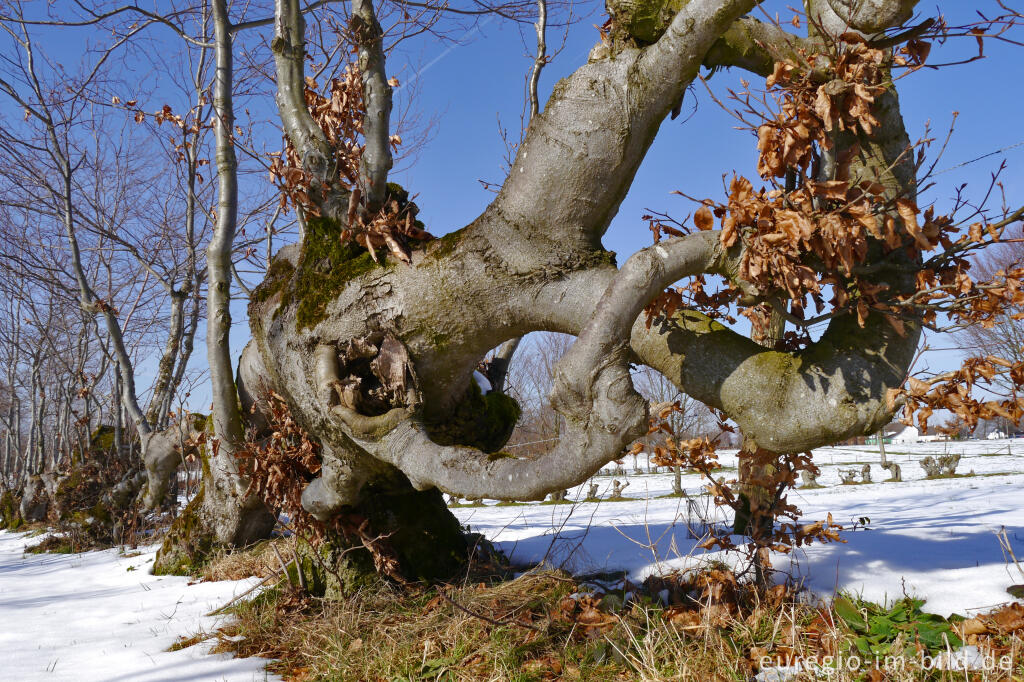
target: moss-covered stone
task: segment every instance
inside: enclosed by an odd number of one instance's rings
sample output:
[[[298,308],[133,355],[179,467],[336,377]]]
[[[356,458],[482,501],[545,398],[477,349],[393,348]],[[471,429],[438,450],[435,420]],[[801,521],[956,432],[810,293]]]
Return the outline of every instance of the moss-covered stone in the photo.
[[[496,453],[508,440],[521,413],[521,408],[511,396],[496,392],[492,392],[484,395],[474,380],[470,385],[466,395],[445,421],[427,425],[430,435],[435,442],[444,445],[462,445],[477,448],[488,453]]]
[[[65,476],[60,478],[55,490],[52,501],[53,514],[58,524],[73,523],[81,526],[90,525],[105,520],[108,524],[111,520],[111,512],[103,503],[104,495],[110,487],[109,482],[102,476],[98,466],[93,461],[82,465],[72,467]],[[92,519],[87,524],[86,519]]]
[[[110,425],[99,425],[90,436],[89,444],[90,448],[93,452],[108,452],[112,450],[114,446],[116,431],[115,427]]]
[[[91,457],[89,455],[98,455],[107,456],[114,451],[116,432],[115,426],[102,424],[95,428],[89,437],[86,447],[88,451],[84,458],[80,448],[77,444],[72,451],[72,465],[76,466],[81,464]]]
[[[33,545],[26,546],[24,551],[27,553],[40,554],[44,553],[61,554],[70,554],[75,553],[76,547],[70,539],[59,535],[50,535],[42,541]]]

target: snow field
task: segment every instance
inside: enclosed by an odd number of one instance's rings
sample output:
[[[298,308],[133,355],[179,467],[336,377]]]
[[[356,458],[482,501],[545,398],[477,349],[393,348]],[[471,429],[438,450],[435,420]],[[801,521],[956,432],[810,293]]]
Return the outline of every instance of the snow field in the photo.
[[[774,564],[825,597],[844,589],[876,601],[892,600],[906,593],[928,599],[924,609],[945,615],[987,610],[1011,600],[1004,588],[1024,582],[1024,575],[1005,561],[995,533],[1004,529],[1018,558],[1024,556],[1024,440],[889,445],[888,457],[902,466],[904,483],[887,483],[888,473],[880,468],[877,446],[823,448],[814,452],[823,489],[792,491],[791,499],[811,522],[832,513],[835,521],[855,530],[844,532],[845,544],[818,545],[774,558]],[[263,669],[267,661],[209,654],[205,643],[175,652],[166,651],[179,637],[215,629],[227,616],[205,616],[253,586],[255,580],[191,584],[187,578],[153,576],[148,573],[156,548],[150,547],[133,557],[112,549],[75,555],[23,554],[24,547],[41,539],[0,531],[0,680],[137,681],[226,681],[278,680]],[[462,522],[493,540],[517,562],[545,561],[581,573],[624,570],[634,582],[653,572],[673,571],[727,556],[694,548],[706,523],[727,524],[732,519],[703,495],[699,475],[683,475],[682,482],[691,499],[663,497],[672,491],[672,473],[634,475],[632,457],[625,458],[626,501],[581,502],[588,485],[568,491],[573,504],[464,507],[453,509]],[[927,481],[917,462],[926,454],[962,453],[958,473],[976,475]],[[839,485],[839,468],[860,468],[865,462],[872,465],[873,484]],[[736,452],[722,453],[722,477],[735,478]],[[614,477],[596,476],[601,497],[609,495]]]
[[[844,589],[881,603],[908,594],[927,599],[925,610],[946,615],[955,612],[967,614],[1013,600],[1004,590],[1010,585],[1024,583],[1024,574],[1007,564],[995,533],[1004,528],[1017,556],[1024,559],[1024,439],[888,445],[887,457],[901,465],[904,483],[886,482],[888,472],[880,468],[877,445],[817,449],[813,455],[821,470],[821,489],[791,491],[790,500],[802,509],[805,523],[825,518],[828,513],[850,530],[841,534],[847,543],[814,546],[772,559],[775,567],[794,576],[823,597]],[[624,493],[628,501],[583,502],[587,484],[568,491],[572,505],[516,505],[455,508],[459,520],[493,540],[516,561],[530,563],[544,560],[577,573],[623,570],[636,582],[652,573],[683,569],[710,559],[729,560],[720,553],[695,548],[704,523],[729,524],[732,517],[703,494],[699,475],[684,475],[681,481],[691,500],[664,496],[672,491],[672,473],[634,475],[632,457],[624,458],[629,486]],[[923,456],[962,453],[957,473],[976,475],[927,481],[918,463]],[[874,484],[840,485],[840,468],[859,468],[870,462]],[[724,478],[735,478],[736,451],[728,451],[720,455]],[[597,476],[601,496],[608,496],[613,477]],[[859,519],[871,519],[864,529]]]
[[[217,628],[224,618],[204,616],[251,587],[256,580],[194,583],[183,577],[159,577],[148,574],[157,547],[144,548],[138,556],[124,556],[116,549],[75,554],[23,554],[24,547],[43,539],[0,530],[0,679],[21,682],[37,680],[126,682],[199,681],[246,682],[281,679],[265,672],[265,659],[236,659],[226,655],[208,655],[209,646],[203,644],[173,652],[166,651],[179,637]]]

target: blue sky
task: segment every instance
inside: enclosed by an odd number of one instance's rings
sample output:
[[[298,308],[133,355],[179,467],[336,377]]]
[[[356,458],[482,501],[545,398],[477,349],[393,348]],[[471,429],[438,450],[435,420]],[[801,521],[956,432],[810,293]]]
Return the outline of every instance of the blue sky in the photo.
[[[525,46],[518,28],[494,20],[473,34],[459,47],[427,45],[408,62],[393,57],[388,66],[403,80],[416,73],[420,88],[419,108],[427,115],[437,116],[437,128],[413,168],[397,173],[395,178],[416,194],[428,229],[439,235],[467,224],[481,212],[493,195],[481,187],[477,179],[500,180],[505,145],[498,133],[497,118],[514,134],[518,131],[525,74],[532,58],[533,35],[525,31]],[[651,243],[650,232],[640,218],[648,207],[682,217],[692,211],[689,201],[670,193],[678,188],[693,196],[722,198],[722,176],[737,171],[755,180],[756,147],[752,133],[733,129],[737,122],[712,101],[703,85],[698,83],[687,93],[681,118],[664,123],[603,243],[618,253],[620,264],[629,254]],[[986,40],[984,60],[936,70],[924,69],[900,79],[898,86],[904,118],[912,140],[922,137],[930,121],[932,137],[938,137],[928,157],[936,155],[956,110],[959,114],[955,134],[937,167],[939,172],[993,151],[1024,141],[1024,129],[1019,124],[1023,99],[1017,84],[1024,73],[1021,48]],[[1001,176],[1011,206],[1021,203],[1023,146],[935,175],[936,186],[922,196],[922,206],[935,201],[939,210],[947,207],[956,187],[967,182],[969,191],[979,195],[987,189],[992,173],[1005,158],[1008,166]],[[571,27],[565,49],[543,73],[541,87],[545,97],[556,81],[582,64],[599,35],[593,25],[604,21],[598,12]],[[934,47],[929,62],[937,63],[962,60],[978,53],[973,39],[958,38]],[[761,78],[737,70],[719,71],[708,82],[720,99],[744,77],[756,88],[764,84]],[[950,25],[969,22],[986,3],[940,2]],[[927,353],[922,361],[933,369],[953,367],[960,354],[954,350]],[[789,19],[788,3],[768,2],[764,9]],[[956,346],[955,339],[944,335],[929,342],[937,349]],[[917,22],[936,14],[935,7],[921,4]],[[552,30],[549,45],[558,33]]]
[[[439,236],[464,226],[477,216],[493,197],[477,180],[501,182],[505,145],[498,131],[498,118],[514,139],[518,137],[526,75],[535,43],[531,28],[488,19],[462,35],[460,44],[441,43],[427,35],[409,41],[389,59],[388,68],[405,86],[396,95],[399,108],[409,92],[415,92],[414,111],[435,124],[415,163],[392,176],[415,194],[428,230]],[[605,247],[618,252],[620,264],[633,251],[650,244],[651,234],[640,217],[649,208],[683,217],[693,209],[688,201],[670,193],[678,189],[697,197],[723,197],[722,176],[737,171],[755,180],[755,143],[750,132],[734,130],[735,121],[714,102],[699,82],[687,93],[680,119],[665,122],[605,238]],[[902,108],[912,140],[921,136],[930,120],[933,136],[944,137],[954,111],[960,112],[956,133],[938,167],[941,171],[984,154],[1024,141],[1024,130],[1019,126],[1022,98],[1019,87],[1022,48],[986,41],[985,60],[938,70],[925,69],[899,80]],[[936,176],[937,186],[926,194],[920,203],[936,202],[941,212],[956,187],[966,182],[976,195],[987,188],[991,172],[1005,159],[1008,166],[1002,177],[1011,204],[1020,203],[1024,145]],[[556,82],[582,64],[599,36],[594,25],[604,23],[603,4],[594,1],[575,7],[582,19],[570,27],[564,49],[544,71],[541,81],[542,101]],[[930,63],[954,61],[976,54],[975,41],[961,38],[933,48]],[[974,8],[997,8],[991,0],[971,4],[958,0],[939,3],[952,25],[972,20]],[[755,88],[764,83],[760,78],[734,70],[717,72],[708,84],[721,97],[745,76]],[[56,32],[46,35],[46,49],[71,59],[80,44]],[[233,306],[237,323],[231,340],[236,356],[248,339],[244,302]],[[929,353],[925,358],[932,369],[947,368],[956,363],[957,351]],[[763,5],[769,13],[779,12],[784,22],[792,15],[784,1],[772,0]],[[205,409],[209,393],[200,387],[189,402],[194,409]],[[256,115],[272,115],[274,104],[246,101]],[[198,338],[192,366],[205,367],[204,343]],[[935,6],[921,4],[916,22],[937,13]],[[561,42],[561,29],[549,30],[549,50]],[[149,362],[140,365],[140,385],[148,384]],[[934,339],[933,347],[955,347],[953,338]],[[261,177],[250,176],[243,182],[262,182]],[[104,37],[96,33],[89,38],[102,41]],[[170,37],[156,36],[156,44]]]
[[[437,116],[437,132],[427,143],[416,166],[395,176],[420,196],[418,200],[427,223],[438,234],[463,226],[479,214],[492,195],[480,186],[477,179],[498,180],[504,147],[497,130],[497,117],[514,132],[518,130],[524,75],[530,66],[518,29],[495,21],[483,27],[465,46],[427,46],[417,56],[423,63],[441,57],[424,70],[393,57],[388,67],[404,81],[407,74],[417,73],[422,93],[417,103],[424,114]],[[721,176],[736,169],[752,178],[756,151],[751,133],[733,130],[734,121],[712,101],[702,85],[696,84],[687,95],[681,119],[665,122],[605,241],[607,247],[626,255],[649,242],[649,232],[639,219],[646,206],[686,214],[689,203],[669,193],[676,188],[696,196],[721,196]],[[899,80],[902,108],[912,139],[921,136],[929,119],[935,133],[944,136],[954,110],[960,112],[957,132],[938,168],[945,168],[1024,139],[1024,129],[1019,128],[1021,96],[1015,82],[1020,75],[1021,48],[987,42],[988,58],[972,64],[936,70],[923,70]],[[1012,163],[1003,177],[1008,190],[1021,187],[1020,161],[1024,159],[1024,146],[937,177],[941,183],[927,195],[942,204],[954,186],[966,181],[982,191],[1001,157]],[[565,50],[542,74],[542,92],[548,93],[555,82],[579,66],[597,39],[598,14],[572,26]],[[975,53],[974,40],[959,39],[934,48],[931,59],[953,60]],[[734,70],[717,72],[708,82],[720,97],[728,87],[739,88],[739,78],[745,75],[756,88],[762,79]],[[968,3],[945,3],[951,21],[969,19]],[[681,122],[694,105],[697,109],[687,121]]]

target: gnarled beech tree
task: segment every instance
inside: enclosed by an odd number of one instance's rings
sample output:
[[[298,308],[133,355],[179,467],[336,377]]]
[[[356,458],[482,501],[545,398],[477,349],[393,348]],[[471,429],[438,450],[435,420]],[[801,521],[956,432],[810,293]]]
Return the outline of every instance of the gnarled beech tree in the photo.
[[[273,44],[277,75],[277,102],[301,184],[307,225],[301,242],[281,249],[249,306],[252,336],[238,369],[243,407],[271,389],[284,398],[297,422],[321,445],[322,468],[301,494],[303,507],[320,520],[363,518],[376,535],[388,535],[405,576],[440,575],[457,567],[466,550],[458,525],[442,503],[440,490],[469,498],[532,500],[581,483],[647,430],[648,406],[633,388],[629,363],[652,366],[685,392],[737,422],[751,451],[797,452],[879,430],[895,410],[887,392],[903,386],[922,328],[912,310],[894,325],[878,312],[836,314],[822,337],[798,350],[772,350],[692,309],[679,309],[648,322],[642,311],[670,285],[686,277],[717,274],[742,292],[744,306],[768,303],[774,294],[743,275],[744,239],[730,241],[714,228],[666,239],[631,256],[620,267],[600,243],[663,120],[674,110],[702,66],[736,66],[767,77],[776,63],[826,41],[868,39],[909,19],[913,0],[808,0],[809,35],[800,37],[748,16],[754,0],[700,0],[609,4],[614,28],[572,75],[557,83],[544,109],[532,117],[507,178],[492,203],[471,224],[434,241],[415,224],[415,209],[402,189],[388,184],[390,87],[372,0],[354,0],[351,25],[359,46],[365,145],[354,182],[338,173],[343,161],[307,107],[303,14],[298,0],[277,0]],[[566,421],[564,435],[553,451],[533,459],[500,452],[519,410],[500,392],[482,394],[472,374],[486,353],[510,340],[539,329],[575,335],[577,339],[556,368],[551,402]],[[889,79],[872,99],[873,129],[837,135],[811,180],[830,181],[837,166],[878,183],[880,197],[916,200],[915,170],[894,87]],[[876,278],[900,285],[920,267],[920,256],[871,247],[861,265],[887,260]],[[891,225],[906,236],[905,216],[892,212]]]

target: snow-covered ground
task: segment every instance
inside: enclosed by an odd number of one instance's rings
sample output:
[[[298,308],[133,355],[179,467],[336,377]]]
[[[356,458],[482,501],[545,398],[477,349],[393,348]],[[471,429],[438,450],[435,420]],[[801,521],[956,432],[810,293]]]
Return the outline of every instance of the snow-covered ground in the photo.
[[[887,446],[888,459],[901,465],[904,483],[888,483],[888,472],[880,468],[877,446],[821,448],[813,454],[822,471],[819,481],[825,488],[794,491],[789,498],[803,510],[806,522],[824,518],[830,511],[835,521],[851,529],[863,516],[871,520],[866,527],[844,533],[845,544],[817,545],[773,560],[776,567],[794,575],[821,595],[845,589],[879,601],[909,594],[928,599],[924,609],[943,614],[989,608],[1013,599],[1004,591],[1009,585],[1024,583],[1024,575],[1008,567],[995,532],[1004,528],[1017,556],[1024,559],[1024,440],[995,440]],[[544,559],[577,572],[624,570],[636,581],[655,571],[668,571],[722,556],[694,548],[702,521],[729,523],[730,517],[709,504],[698,475],[683,476],[683,485],[693,500],[660,497],[672,492],[672,474],[634,474],[632,457],[625,460],[626,502],[468,507],[455,509],[460,520],[493,540],[515,560],[529,563]],[[927,454],[962,453],[957,473],[975,476],[927,481],[918,462]],[[839,469],[860,468],[870,462],[874,484],[840,485]],[[720,453],[726,479],[735,477],[735,451]],[[607,497],[613,478],[601,475],[593,480]],[[587,494],[587,485],[571,490],[567,499],[579,500]]]
[[[74,555],[54,554],[23,554],[24,547],[41,539],[0,531],[0,679],[23,682],[36,680],[99,681],[229,681],[238,682],[279,678],[264,672],[266,661],[259,659],[236,659],[226,655],[209,655],[207,646],[199,645],[174,652],[166,651],[178,638],[218,627],[218,617],[204,617],[250,587],[253,581],[195,583],[190,586],[187,578],[151,576],[149,572],[156,548],[145,548],[140,555],[128,557],[113,549]]]
[[[839,469],[871,465],[875,482],[889,477],[878,465],[877,446],[824,448],[815,452],[824,489],[793,491],[792,497],[810,522],[831,513],[836,521],[852,528],[864,516],[871,522],[844,534],[847,544],[818,545],[789,557],[776,556],[775,563],[823,595],[849,589],[875,601],[899,597],[905,592],[928,599],[925,608],[942,614],[988,609],[1011,600],[1004,588],[1024,581],[1005,561],[995,532],[1004,528],[1018,558],[1024,556],[1024,440],[889,445],[888,457],[901,465],[905,482],[839,486]],[[130,558],[115,550],[72,555],[24,555],[24,546],[39,539],[0,531],[0,680],[39,680],[277,680],[263,670],[265,661],[208,654],[204,644],[171,653],[166,650],[180,637],[217,628],[218,618],[204,616],[249,588],[251,581],[188,584],[188,579],[149,575],[154,547]],[[627,501],[581,502],[570,505],[528,505],[465,507],[454,510],[461,520],[492,539],[516,560],[532,562],[544,559],[575,571],[626,570],[634,581],[654,571],[670,571],[719,555],[694,549],[703,522],[726,523],[731,520],[701,495],[701,480],[696,474],[682,477],[691,500],[662,497],[672,490],[672,474],[633,474],[633,458],[626,458]],[[925,481],[918,461],[926,454],[962,453],[958,472],[975,476]],[[735,451],[722,454],[725,477],[735,477]],[[615,479],[599,475],[600,495],[607,496]],[[570,491],[569,500],[586,496],[587,485]]]

